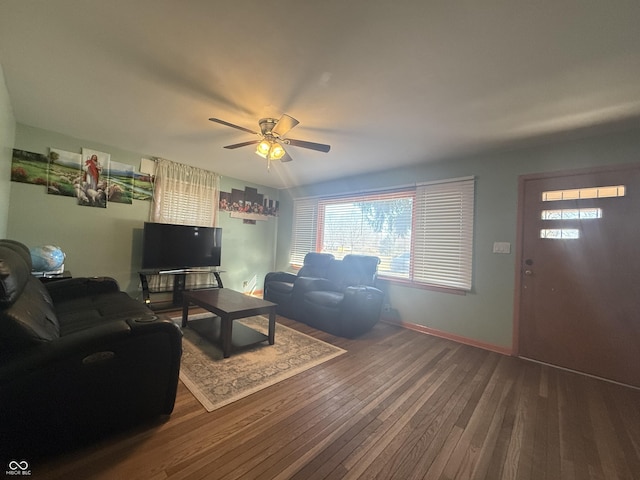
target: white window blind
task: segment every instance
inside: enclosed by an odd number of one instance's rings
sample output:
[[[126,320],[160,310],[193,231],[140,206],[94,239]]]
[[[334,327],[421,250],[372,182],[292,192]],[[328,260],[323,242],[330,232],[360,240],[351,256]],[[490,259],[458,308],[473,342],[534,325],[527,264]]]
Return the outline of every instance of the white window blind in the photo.
[[[307,253],[316,251],[317,228],[317,199],[300,199],[294,201],[293,224],[292,241],[290,259],[290,264],[296,266],[302,266],[304,258]]]
[[[186,225],[209,226],[213,226],[216,211],[213,192],[208,191],[204,194],[194,199],[189,185],[185,184],[173,183],[173,190],[165,192],[161,206],[161,219],[168,223],[177,223]]]
[[[472,283],[472,260],[474,204],[474,179],[466,179],[458,181],[421,185],[416,188],[416,196],[414,234],[412,257],[413,281],[421,283],[470,290]]]

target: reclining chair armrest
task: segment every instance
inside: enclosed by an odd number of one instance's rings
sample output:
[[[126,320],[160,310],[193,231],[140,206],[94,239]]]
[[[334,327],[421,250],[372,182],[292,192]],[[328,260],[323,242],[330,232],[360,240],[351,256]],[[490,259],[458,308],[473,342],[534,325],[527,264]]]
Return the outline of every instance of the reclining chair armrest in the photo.
[[[359,285],[355,286],[350,286],[344,289],[345,301],[355,301],[358,297],[361,299],[367,299],[370,301],[378,301],[378,299],[381,303],[384,297],[384,293],[379,289],[375,287],[364,285]]]
[[[54,303],[61,301],[69,300],[97,294],[119,292],[120,288],[116,280],[110,277],[80,277],[74,278],[64,279],[46,283],[45,285]]]
[[[168,334],[171,339],[171,348],[175,351],[182,352],[182,341],[183,333],[179,326],[168,317],[158,316],[152,314],[148,315],[144,315],[127,319],[127,322],[131,329],[132,336],[146,335],[163,332]],[[179,360],[178,362],[176,376],[179,372]]]
[[[342,335],[350,338],[354,338],[371,329],[379,320],[384,297],[384,292],[374,287],[361,285],[347,287],[344,291],[344,298],[341,309],[342,323]]]
[[[279,271],[280,272],[270,272],[266,274],[265,279],[265,283],[272,281],[276,281],[288,283],[294,283],[297,277],[296,275],[291,273]]]

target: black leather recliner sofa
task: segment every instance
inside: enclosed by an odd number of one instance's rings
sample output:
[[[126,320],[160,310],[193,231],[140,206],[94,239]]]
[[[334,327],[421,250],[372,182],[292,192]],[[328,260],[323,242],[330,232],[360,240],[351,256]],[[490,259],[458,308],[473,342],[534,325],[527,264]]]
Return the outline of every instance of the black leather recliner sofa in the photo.
[[[27,246],[11,240],[0,240],[0,451],[8,460],[46,455],[95,440],[107,434],[159,416],[170,414],[174,407],[182,349],[182,335],[179,327],[168,319],[158,317],[144,305],[120,291],[115,280],[108,278],[72,278],[44,284],[31,275],[31,258]]]
[[[306,254],[302,266],[297,274],[286,272],[269,272],[265,277],[263,293],[264,299],[278,304],[277,309],[278,314],[291,318],[296,318],[295,311],[301,308],[302,294],[296,291],[294,295],[294,288],[298,289],[295,282],[297,278],[305,277],[318,278],[325,278],[329,264],[336,258],[331,254],[310,252]],[[294,300],[298,300],[300,304],[294,307]]]
[[[383,292],[375,287],[379,257],[360,255],[347,255],[341,260],[336,260],[331,254],[312,253],[305,255],[304,264],[297,275],[285,272],[272,272],[266,275],[264,287],[264,299],[278,304],[278,313],[311,326],[339,336],[354,338],[370,330],[379,320],[384,296]]]

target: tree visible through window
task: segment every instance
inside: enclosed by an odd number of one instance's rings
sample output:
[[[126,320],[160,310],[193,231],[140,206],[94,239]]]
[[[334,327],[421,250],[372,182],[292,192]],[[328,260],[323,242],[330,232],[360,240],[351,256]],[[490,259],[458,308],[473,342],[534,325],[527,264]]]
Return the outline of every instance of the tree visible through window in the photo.
[[[340,199],[322,200],[318,204],[320,251],[333,254],[338,259],[347,254],[377,255],[381,260],[378,273],[408,278],[409,274],[409,260],[411,248],[411,228],[413,204],[413,192],[402,192],[386,196],[378,195]]]

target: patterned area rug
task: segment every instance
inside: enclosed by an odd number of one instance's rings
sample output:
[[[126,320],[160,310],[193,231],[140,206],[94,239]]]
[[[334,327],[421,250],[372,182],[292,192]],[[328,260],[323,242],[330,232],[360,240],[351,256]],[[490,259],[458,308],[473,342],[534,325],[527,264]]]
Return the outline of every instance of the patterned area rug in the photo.
[[[219,408],[327,361],[346,352],[342,349],[321,341],[280,324],[276,324],[275,345],[270,345],[266,342],[254,347],[234,353],[224,360],[221,348],[204,338],[190,328],[183,329],[183,351],[180,375],[180,379],[209,412]],[[268,319],[261,316],[235,320],[266,335],[268,329]],[[188,316],[190,320],[205,318],[212,315],[206,313]],[[180,325],[181,318],[171,319]]]

